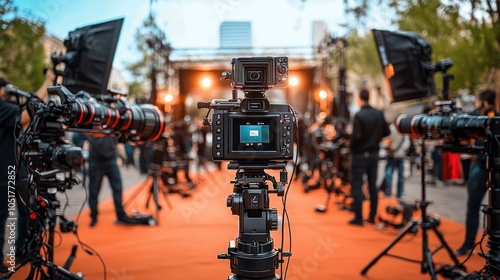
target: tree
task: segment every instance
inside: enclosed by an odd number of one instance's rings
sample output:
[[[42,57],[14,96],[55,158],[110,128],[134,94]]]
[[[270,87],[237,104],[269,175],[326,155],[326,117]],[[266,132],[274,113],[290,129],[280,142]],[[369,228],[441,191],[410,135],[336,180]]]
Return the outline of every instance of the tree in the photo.
[[[45,23],[37,20],[18,17],[17,13],[17,9],[13,4],[11,0],[0,0],[0,52],[2,55],[0,58],[0,75],[4,76],[21,89],[27,91],[36,91],[43,82],[44,78],[43,71],[45,64],[45,57],[41,39],[45,33]]]
[[[151,87],[149,99],[150,103],[155,104],[156,100],[157,83],[157,75],[161,72],[166,73],[165,69],[169,62],[169,58],[172,48],[168,42],[165,33],[157,26],[154,14],[150,13],[143,23],[143,24],[136,32],[135,37],[137,44],[137,48],[143,57],[140,60],[127,66],[127,68],[132,74],[134,78],[134,81],[129,88],[129,93],[132,96],[143,97],[146,95],[143,88],[139,84],[143,84],[146,78],[151,80]]]

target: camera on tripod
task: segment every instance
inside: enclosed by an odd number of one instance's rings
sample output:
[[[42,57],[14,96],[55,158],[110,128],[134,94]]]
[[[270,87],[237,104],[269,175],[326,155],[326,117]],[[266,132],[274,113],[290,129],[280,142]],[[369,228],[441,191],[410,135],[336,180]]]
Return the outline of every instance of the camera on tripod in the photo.
[[[279,197],[285,194],[284,188],[287,182],[286,160],[292,159],[294,155],[293,131],[296,121],[295,112],[290,105],[270,103],[264,93],[274,87],[283,87],[288,85],[288,57],[253,57],[232,59],[232,71],[223,73],[221,80],[230,79],[232,83],[232,99],[222,100],[214,100],[210,102],[198,102],[198,109],[209,108],[204,120],[205,125],[212,125],[212,156],[214,160],[230,160],[227,168],[237,170],[232,194],[227,198],[226,205],[231,208],[232,215],[239,215],[239,236],[230,242],[227,254],[219,254],[218,259],[229,259],[232,274],[228,279],[281,279],[274,272],[283,261],[283,257],[289,257],[290,254],[274,248],[274,241],[270,234],[270,230],[278,230],[278,210],[269,207],[269,193],[276,193]],[[273,176],[266,173],[265,169],[281,170],[279,183]],[[236,98],[238,90],[242,90],[246,96],[242,99]],[[211,121],[207,118],[212,109],[214,110]],[[273,189],[269,189],[267,181],[271,181]]]
[[[282,87],[288,85],[288,57],[254,57],[252,58],[237,58],[232,60],[232,71],[223,73],[222,79],[232,79],[234,90],[240,89],[245,92],[245,99],[215,100],[210,103],[198,102],[198,108],[209,108],[214,109],[212,120],[212,131],[213,137],[212,154],[213,160],[242,160],[246,161],[261,160],[282,160],[293,159],[293,115],[288,104],[271,104],[264,96],[265,91],[273,87]]]

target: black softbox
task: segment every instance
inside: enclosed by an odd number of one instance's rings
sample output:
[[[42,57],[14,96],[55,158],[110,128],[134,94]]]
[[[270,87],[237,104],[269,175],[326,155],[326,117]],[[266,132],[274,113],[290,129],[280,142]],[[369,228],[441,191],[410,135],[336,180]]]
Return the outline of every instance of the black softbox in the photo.
[[[409,32],[378,30],[372,29],[378,53],[381,63],[389,94],[391,103],[421,98],[433,95],[435,92],[435,87],[432,70],[433,66],[431,55],[431,47],[427,41],[415,33]]]
[[[64,43],[66,47],[65,64],[65,68],[63,74],[63,84],[71,91],[75,93],[81,90],[94,94],[102,94],[106,93],[114,56],[123,21],[123,18],[119,19],[78,28],[73,31],[69,32],[68,37]]]

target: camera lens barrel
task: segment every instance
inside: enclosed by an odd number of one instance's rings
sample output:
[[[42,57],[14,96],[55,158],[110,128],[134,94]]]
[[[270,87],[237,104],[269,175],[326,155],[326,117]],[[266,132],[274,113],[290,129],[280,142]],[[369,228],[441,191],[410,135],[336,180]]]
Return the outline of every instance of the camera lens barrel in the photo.
[[[148,104],[136,105],[132,105],[127,108],[115,108],[108,104],[103,102],[101,103],[94,100],[80,100],[76,99],[70,106],[70,117],[72,125],[79,128],[98,129],[111,129],[116,131],[128,133],[128,136],[133,140],[154,141],[160,138],[164,131],[165,127],[165,121],[162,113],[155,106]]]
[[[399,133],[404,134],[410,134],[415,138],[421,138],[425,136],[426,138],[435,140],[442,139],[449,141],[455,141],[464,140],[472,138],[476,138],[483,139],[487,137],[489,124],[491,118],[484,116],[472,116],[467,114],[453,113],[449,115],[420,115],[410,116],[402,115],[398,116],[395,122],[396,127]]]

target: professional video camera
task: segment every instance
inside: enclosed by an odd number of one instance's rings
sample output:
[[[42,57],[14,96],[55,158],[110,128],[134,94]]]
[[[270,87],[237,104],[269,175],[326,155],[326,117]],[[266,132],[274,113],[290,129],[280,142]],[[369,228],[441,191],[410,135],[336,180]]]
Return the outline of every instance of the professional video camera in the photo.
[[[489,206],[483,210],[488,217],[487,233],[489,237],[488,244],[489,252],[483,256],[487,259],[486,266],[480,272],[467,275],[463,271],[457,274],[456,270],[464,270],[440,234],[438,235],[456,265],[452,268],[446,267],[439,270],[448,277],[456,277],[460,279],[494,279],[500,275],[500,206],[500,163],[500,117],[472,116],[460,112],[453,101],[448,100],[449,81],[454,77],[446,72],[452,65],[452,61],[448,59],[433,64],[430,58],[430,46],[426,41],[416,34],[408,32],[397,32],[373,30],[384,74],[391,88],[393,102],[425,97],[435,93],[433,74],[437,72],[443,72],[443,97],[444,101],[436,102],[438,109],[426,115],[407,116],[403,114],[397,118],[395,124],[400,133],[410,134],[415,138],[439,140],[443,143],[435,148],[460,153],[486,154],[489,181],[485,187],[489,192]],[[422,170],[422,194],[423,198],[419,205],[422,211],[424,229],[431,228],[437,233],[435,226],[436,222],[425,216],[426,206],[430,203],[425,200],[425,172]],[[434,264],[428,261],[422,261],[422,271],[428,271],[435,280]],[[390,249],[394,242],[366,268],[362,271],[363,275],[370,266],[374,264],[379,257]],[[425,141],[422,141],[421,160],[424,164]],[[476,146],[469,145],[471,139],[480,140],[475,142]],[[424,254],[428,254],[427,244],[424,244]],[[424,230],[423,238],[427,238]],[[431,261],[431,255],[426,258]],[[402,237],[398,236],[397,241]]]
[[[279,249],[273,249],[274,242],[269,231],[278,229],[278,210],[269,207],[268,193],[272,192],[280,196],[284,195],[287,182],[286,160],[292,159],[294,154],[293,132],[297,117],[290,105],[270,103],[265,96],[265,92],[272,87],[283,87],[288,85],[288,57],[254,57],[250,58],[236,58],[232,60],[232,71],[223,73],[221,80],[230,79],[232,83],[232,99],[198,103],[198,108],[209,108],[204,120],[206,125],[212,125],[213,144],[212,155],[214,160],[229,160],[228,169],[237,169],[232,195],[227,198],[227,206],[231,208],[232,213],[239,216],[239,236],[229,244],[228,253],[217,255],[221,259],[229,259],[232,274],[228,279],[280,279],[275,271],[289,254]],[[267,169],[281,169],[279,182],[272,176],[263,171]],[[237,90],[243,90],[245,99],[237,99]],[[269,190],[266,181],[272,181],[273,190]],[[214,109],[211,123],[208,118],[211,109]]]
[[[237,58],[232,61],[233,68],[232,72],[224,72],[222,79],[233,79],[233,94],[236,95],[236,90],[241,88],[245,93],[245,99],[237,99],[235,95],[232,100],[214,100],[210,103],[198,102],[198,109],[203,108],[214,109],[212,125],[213,140],[212,155],[214,160],[232,160],[243,161],[266,160],[282,160],[293,159],[293,112],[288,104],[271,104],[264,95],[267,90],[273,87],[280,87],[288,85],[288,57],[255,57],[253,58]]]
[[[83,164],[84,158],[80,148],[70,146],[64,138],[65,132],[77,132],[102,136],[114,135],[121,141],[154,141],[163,134],[165,123],[162,113],[153,105],[129,105],[126,100],[115,94],[111,94],[106,92],[114,54],[123,19],[83,27],[69,33],[69,38],[64,42],[67,49],[66,55],[53,55],[52,59],[56,76],[63,76],[63,86],[57,84],[57,77],[54,81],[54,86],[48,88],[49,99],[46,103],[33,93],[28,93],[13,87],[6,87],[5,91],[22,101],[19,105],[27,110],[31,121],[17,140],[20,150],[20,170],[26,170],[28,180],[27,194],[21,200],[28,209],[29,215],[27,244],[24,250],[25,258],[10,272],[2,277],[9,278],[20,267],[31,263],[29,279],[41,277],[43,279],[82,279],[79,275],[69,272],[69,267],[74,258],[77,246],[73,248],[70,258],[62,268],[54,263],[54,231],[58,221],[61,232],[76,231],[77,225],[56,210],[61,206],[56,196],[57,192],[63,192],[79,182],[75,175],[75,170]],[[60,62],[66,63],[64,72],[55,69]]]
[[[66,232],[76,230],[76,226],[55,211],[60,206],[56,196],[57,191],[64,192],[78,182],[72,173],[83,164],[84,159],[80,148],[71,146],[63,138],[66,131],[80,132],[90,134],[103,135],[114,135],[122,140],[137,141],[157,140],[163,132],[165,124],[162,114],[153,105],[130,105],[123,99],[110,95],[103,95],[92,97],[87,92],[79,92],[76,96],[63,86],[52,86],[48,88],[50,99],[46,104],[32,93],[27,93],[12,87],[6,87],[6,93],[27,98],[26,109],[31,119],[30,123],[23,134],[18,139],[22,161],[26,168],[29,178],[28,198],[26,205],[31,213],[29,226],[30,242],[28,249],[26,262],[32,261],[32,270],[43,270],[42,266],[48,266],[51,276],[60,275],[74,279],[80,278],[70,273],[66,269],[53,264],[53,241],[56,218],[60,219],[61,231]],[[49,243],[46,260],[33,262],[44,245],[42,236],[47,232],[46,224],[48,223]],[[41,242],[32,242],[37,240]]]

